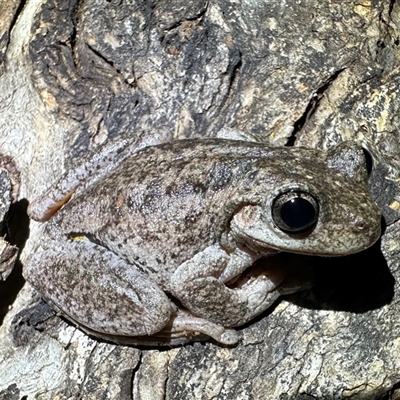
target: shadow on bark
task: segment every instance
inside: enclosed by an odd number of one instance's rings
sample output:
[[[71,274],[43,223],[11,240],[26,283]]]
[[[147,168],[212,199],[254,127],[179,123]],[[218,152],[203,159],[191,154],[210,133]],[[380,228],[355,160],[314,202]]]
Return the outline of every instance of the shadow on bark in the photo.
[[[19,253],[13,269],[11,273],[6,280],[0,282],[1,303],[0,304],[0,325],[2,324],[5,316],[9,309],[9,306],[13,304],[19,292],[24,285],[25,281],[22,275],[22,264],[19,259],[19,255],[24,247],[25,243],[29,236],[29,219],[27,212],[28,201],[25,199],[24,199],[12,204],[5,218],[5,222],[1,234],[9,243],[18,247]]]

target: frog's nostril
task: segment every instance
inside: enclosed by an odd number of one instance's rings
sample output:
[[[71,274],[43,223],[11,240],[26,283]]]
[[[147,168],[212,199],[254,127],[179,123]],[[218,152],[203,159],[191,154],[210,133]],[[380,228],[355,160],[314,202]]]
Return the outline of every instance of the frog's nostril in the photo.
[[[363,235],[370,236],[368,235],[376,236],[378,231],[379,235],[380,233],[380,225],[378,226],[374,223],[376,222],[366,219],[357,219],[353,224],[353,232],[354,232],[359,235]]]
[[[365,229],[366,228],[368,224],[364,221],[357,221],[354,226],[355,226],[356,230],[360,231]]]

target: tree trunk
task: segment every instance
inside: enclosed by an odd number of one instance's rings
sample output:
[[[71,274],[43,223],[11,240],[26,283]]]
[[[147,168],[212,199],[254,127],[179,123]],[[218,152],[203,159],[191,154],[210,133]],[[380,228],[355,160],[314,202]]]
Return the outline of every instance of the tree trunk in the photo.
[[[143,0],[14,0],[0,3],[0,152],[12,156],[20,173],[2,164],[0,171],[6,171],[19,194],[11,206],[2,234],[22,251],[12,273],[1,285],[0,399],[265,399],[398,399],[400,376],[399,295],[398,291],[400,248],[399,136],[399,40],[400,4],[394,0],[326,1],[237,1],[177,0],[170,2]],[[230,348],[211,342],[199,342],[175,348],[146,349],[107,343],[91,338],[55,314],[28,283],[23,284],[21,270],[24,260],[39,247],[41,224],[26,220],[26,202],[31,201],[66,171],[99,151],[103,145],[127,138],[142,140],[157,135],[167,140],[195,137],[212,137],[231,128],[265,144],[327,148],[346,140],[354,140],[369,150],[374,163],[370,181],[372,194],[383,214],[386,226],[381,240],[370,249],[357,255],[331,259],[286,255],[292,262],[313,267],[316,281],[312,290],[283,298],[266,314],[239,329],[242,339],[238,345]],[[3,252],[1,273],[5,279],[14,254]],[[7,206],[12,198],[7,176],[0,186]],[[0,249],[13,249],[0,241]]]

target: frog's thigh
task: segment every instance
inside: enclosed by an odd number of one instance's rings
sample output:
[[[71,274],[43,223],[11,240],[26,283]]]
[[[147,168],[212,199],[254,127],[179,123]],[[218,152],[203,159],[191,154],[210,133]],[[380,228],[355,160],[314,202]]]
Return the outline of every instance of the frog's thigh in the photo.
[[[169,321],[171,314],[171,308],[170,301],[162,290],[144,274],[134,267],[107,250],[91,242],[82,240],[70,242],[55,243],[47,250],[33,255],[24,267],[24,275],[26,279],[73,321],[91,330],[109,335],[139,336],[150,335],[161,330]]]
[[[195,314],[206,319],[227,327],[239,326],[257,316],[272,304],[279,296],[275,284],[268,279],[265,275],[259,276],[238,288],[229,288],[224,283],[239,275],[253,263],[251,256],[244,252],[239,250],[229,254],[217,244],[207,248],[180,266],[171,277],[171,291],[182,303],[186,307]]]

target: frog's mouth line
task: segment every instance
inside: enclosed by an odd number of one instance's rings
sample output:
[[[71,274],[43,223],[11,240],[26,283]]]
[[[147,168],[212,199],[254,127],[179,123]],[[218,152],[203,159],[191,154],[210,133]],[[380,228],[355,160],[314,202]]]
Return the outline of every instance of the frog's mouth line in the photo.
[[[379,239],[381,235],[379,231],[379,233],[372,243],[357,249],[353,251],[349,251],[345,253],[319,253],[315,251],[304,251],[300,250],[284,248],[280,248],[273,245],[268,244],[248,235],[244,233],[241,233],[243,244],[252,251],[259,254],[263,257],[276,255],[283,252],[307,256],[323,257],[324,258],[338,258],[355,254],[362,252],[374,245]],[[299,239],[303,238],[308,236],[307,235],[300,237],[296,235],[292,238]]]

